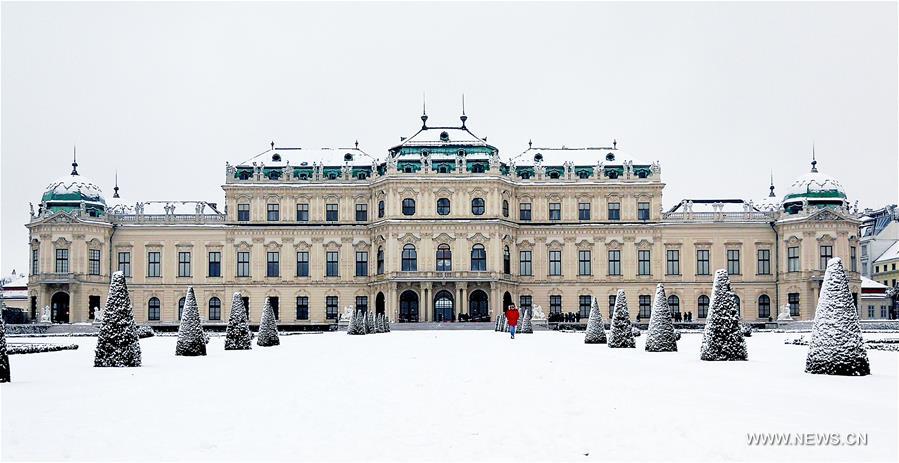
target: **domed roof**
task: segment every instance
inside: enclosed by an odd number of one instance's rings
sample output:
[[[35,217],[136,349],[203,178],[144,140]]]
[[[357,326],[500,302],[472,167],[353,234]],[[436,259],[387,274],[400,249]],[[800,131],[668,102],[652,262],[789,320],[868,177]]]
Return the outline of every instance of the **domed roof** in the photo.
[[[834,178],[826,174],[814,171],[805,174],[798,178],[790,187],[787,193],[784,197],[784,203],[793,202],[801,202],[806,199],[810,201],[828,201],[843,202],[846,198],[846,194],[841,184]]]
[[[78,203],[80,202],[106,204],[101,188],[91,180],[76,173],[57,179],[48,185],[42,197],[42,201],[49,203],[54,202]]]

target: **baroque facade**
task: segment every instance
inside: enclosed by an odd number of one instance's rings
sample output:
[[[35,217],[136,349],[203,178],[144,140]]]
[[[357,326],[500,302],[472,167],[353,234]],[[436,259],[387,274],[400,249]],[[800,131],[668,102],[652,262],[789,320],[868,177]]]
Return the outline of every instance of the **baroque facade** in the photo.
[[[706,316],[715,269],[728,268],[745,321],[776,319],[780,307],[789,306],[794,318],[812,319],[827,258],[840,256],[847,264],[853,292],[858,294],[861,282],[857,266],[858,222],[838,181],[815,169],[797,179],[782,200],[774,197],[774,186],[760,202],[736,199],[687,199],[667,211],[662,208],[664,185],[660,163],[635,160],[616,146],[581,148],[528,146],[521,154],[507,156],[468,129],[464,114],[460,126],[431,127],[423,114],[421,129],[379,157],[358,148],[308,149],[275,147],[246,161],[225,166],[224,204],[198,201],[127,202],[117,192],[107,201],[97,184],[78,174],[76,161],[71,174],[50,184],[27,224],[32,261],[28,287],[32,318],[42,306],[51,306],[54,322],[88,322],[103,304],[112,271],[125,271],[138,322],[161,325],[178,323],[180,302],[188,286],[194,287],[207,323],[226,323],[232,292],[240,291],[248,303],[251,320],[258,323],[265,297],[273,298],[281,325],[319,325],[333,322],[349,307],[378,310],[398,321],[492,320],[505,305],[541,306],[545,312],[588,312],[592,296],[608,307],[618,288],[626,290],[633,317],[648,318],[655,284],[664,282],[673,308],[700,321]]]

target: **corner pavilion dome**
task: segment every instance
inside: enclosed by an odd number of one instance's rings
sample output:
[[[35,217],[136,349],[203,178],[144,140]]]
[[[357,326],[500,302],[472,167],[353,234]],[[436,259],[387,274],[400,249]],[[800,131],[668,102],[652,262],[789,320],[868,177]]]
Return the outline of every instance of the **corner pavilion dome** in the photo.
[[[77,171],[77,162],[73,161],[71,174],[60,178],[50,183],[46,188],[42,196],[41,201],[46,209],[50,211],[80,211],[82,201],[84,203],[86,212],[91,216],[102,216],[106,210],[106,202],[101,188],[89,178],[79,175]]]
[[[823,206],[833,205],[838,206],[845,206],[847,199],[843,186],[832,176],[819,172],[816,167],[817,162],[813,156],[812,167],[810,172],[803,175],[793,182],[783,199],[784,210],[791,213],[795,213],[802,209],[804,202],[810,205]]]

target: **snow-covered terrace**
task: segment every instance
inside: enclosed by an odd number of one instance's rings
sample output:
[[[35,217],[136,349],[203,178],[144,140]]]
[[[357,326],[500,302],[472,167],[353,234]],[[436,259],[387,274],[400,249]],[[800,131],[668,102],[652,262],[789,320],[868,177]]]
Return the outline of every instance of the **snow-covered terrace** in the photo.
[[[111,222],[124,224],[133,223],[163,223],[167,224],[176,223],[202,224],[211,223],[224,223],[226,214],[218,210],[217,204],[204,201],[146,201],[129,204],[121,202],[108,209],[108,217]]]

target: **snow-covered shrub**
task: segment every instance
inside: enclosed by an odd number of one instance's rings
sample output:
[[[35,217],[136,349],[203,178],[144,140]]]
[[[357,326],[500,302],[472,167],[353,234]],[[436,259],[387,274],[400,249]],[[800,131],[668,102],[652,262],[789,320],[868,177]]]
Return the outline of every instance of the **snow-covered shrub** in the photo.
[[[375,317],[375,332],[378,333],[384,333],[385,331],[383,320],[383,315],[381,314],[376,314]]]
[[[277,325],[273,310],[271,306],[269,297],[266,297],[257,338],[257,345],[262,347],[275,346],[280,344],[277,328]]]
[[[673,352],[677,351],[676,336],[671,311],[663,284],[658,284],[656,289],[655,298],[650,318],[645,346],[645,350],[649,352]]]
[[[365,335],[364,326],[362,320],[362,312],[357,310],[352,313],[350,318],[349,323],[347,327],[347,335]]]
[[[674,337],[675,335],[675,340],[678,340],[678,342],[681,338],[681,334],[680,330],[675,330]]]
[[[252,334],[249,327],[249,323],[241,292],[235,292],[232,297],[232,302],[230,310],[229,321],[226,330],[226,336],[224,346],[225,350],[247,350],[251,349],[252,341]]]
[[[134,320],[132,303],[127,288],[125,277],[122,271],[118,271],[113,274],[111,281],[102,323],[99,331],[95,354],[95,367],[141,367],[141,352],[137,330]]]
[[[367,311],[366,314],[367,314],[366,321],[366,326],[369,333],[376,333],[376,331],[374,321],[374,312],[372,311]]]
[[[789,339],[789,338],[784,340],[785,345],[786,344],[797,345],[807,345],[809,344],[807,340],[806,340],[804,336],[798,336],[800,337]]]
[[[206,340],[200,320],[199,312],[194,290],[191,285],[187,291],[178,333],[178,339],[176,345],[176,356],[202,356],[206,355]]]
[[[69,344],[65,345],[57,344],[29,343],[23,343],[19,344],[10,344],[8,347],[8,355],[42,353],[66,350],[75,350],[80,347],[76,344]]]
[[[151,326],[145,325],[140,325],[137,327],[138,337],[141,339],[155,336],[155,332]]]
[[[741,331],[743,336],[746,337],[751,337],[752,335],[753,330],[751,326],[745,324],[741,326]]]
[[[584,342],[587,344],[605,344],[607,339],[602,318],[601,310],[598,305],[597,299],[594,297],[592,300],[591,307],[587,324],[585,338]]]
[[[861,376],[870,374],[870,368],[860,329],[858,314],[848,283],[847,277],[840,258],[832,258],[828,262],[816,310],[811,336],[805,371],[814,374]]]
[[[390,332],[391,330],[391,323],[389,318],[385,313],[386,331],[386,332]]]
[[[10,382],[11,378],[10,369],[5,332],[5,322],[0,318],[0,383]]]
[[[727,271],[723,269],[718,269],[715,274],[711,300],[702,341],[701,354],[701,360],[715,361],[747,360],[747,353],[746,344],[741,331],[738,312],[735,299],[731,287]]]
[[[500,318],[498,315],[495,319],[495,324],[494,331],[498,332],[500,329]]]
[[[532,317],[533,311],[530,307],[523,310],[521,324],[519,333],[533,334],[533,330]]]
[[[639,327],[632,325],[632,326],[631,330],[634,337],[639,337],[642,335],[642,331]]]
[[[616,296],[613,317],[611,321],[610,332],[608,340],[608,346],[612,348],[635,348],[636,345],[629,316],[626,296],[624,290],[618,290]]]

